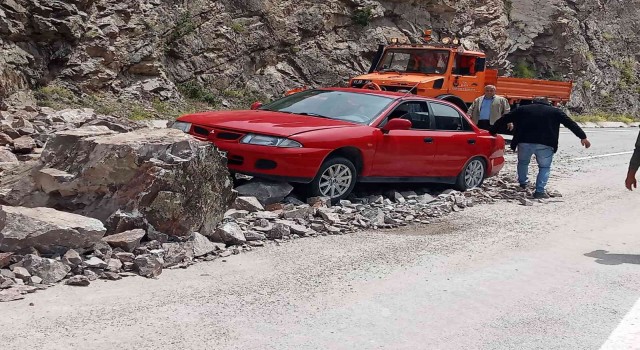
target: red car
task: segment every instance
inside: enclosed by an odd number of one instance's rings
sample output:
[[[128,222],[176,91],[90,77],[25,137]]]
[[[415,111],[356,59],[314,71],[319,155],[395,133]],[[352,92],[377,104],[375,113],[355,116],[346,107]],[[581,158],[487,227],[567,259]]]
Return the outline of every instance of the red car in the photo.
[[[451,103],[407,94],[362,89],[327,88],[302,91],[251,110],[206,112],[181,116],[172,126],[203,140],[211,141],[221,150],[226,152],[230,171],[268,179],[307,184],[311,195],[330,197],[335,200],[347,197],[357,182],[422,182],[451,184],[462,191],[479,186],[486,177],[496,175],[504,165],[504,139],[477,128],[463,112]]]

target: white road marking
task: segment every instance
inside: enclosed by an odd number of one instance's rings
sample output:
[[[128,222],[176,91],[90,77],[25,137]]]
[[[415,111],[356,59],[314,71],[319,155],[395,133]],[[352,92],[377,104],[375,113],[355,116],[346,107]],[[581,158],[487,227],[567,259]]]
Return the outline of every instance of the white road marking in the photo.
[[[639,299],[608,338],[606,342],[602,346],[599,350],[640,350],[640,299]]]
[[[608,157],[622,155],[632,154],[635,151],[627,151],[623,152],[613,153],[608,154],[589,156],[576,158],[570,159],[576,161],[580,160],[584,160],[591,159]]]

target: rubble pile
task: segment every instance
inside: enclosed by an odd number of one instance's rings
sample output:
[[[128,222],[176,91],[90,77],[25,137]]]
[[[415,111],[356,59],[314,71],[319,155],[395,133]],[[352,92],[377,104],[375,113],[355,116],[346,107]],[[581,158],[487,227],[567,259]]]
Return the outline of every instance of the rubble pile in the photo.
[[[94,110],[89,108],[79,109],[67,109],[58,111],[45,107],[38,107],[30,105],[11,108],[6,111],[0,111],[0,162],[15,162],[19,160],[24,161],[38,159],[47,140],[53,136],[56,132],[91,126],[100,126],[115,132],[127,132],[148,127],[145,123],[103,115],[96,114]]]
[[[432,223],[451,213],[479,204],[506,200],[525,205],[533,205],[530,191],[522,191],[512,177],[502,175],[487,179],[482,187],[462,193],[444,188],[414,188],[402,191],[380,187],[373,189],[359,188],[348,199],[333,203],[328,198],[318,197],[302,200],[293,193],[294,188],[288,184],[248,179],[234,190],[224,159],[211,144],[198,141],[177,130],[148,128],[140,123],[97,115],[92,110],[68,110],[56,112],[41,108],[24,107],[0,115],[0,239],[0,301],[20,300],[27,294],[60,283],[71,286],[87,286],[98,279],[115,280],[134,275],[157,279],[164,269],[185,268],[197,262],[226,257],[266,245],[306,237],[347,234],[362,230],[383,229]]]

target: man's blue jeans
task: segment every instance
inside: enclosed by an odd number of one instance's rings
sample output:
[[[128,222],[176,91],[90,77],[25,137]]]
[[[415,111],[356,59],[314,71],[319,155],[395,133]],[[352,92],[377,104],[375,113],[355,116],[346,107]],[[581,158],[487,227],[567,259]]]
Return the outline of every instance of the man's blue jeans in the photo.
[[[532,156],[535,154],[539,169],[536,182],[536,193],[544,193],[549,177],[554,153],[554,149],[552,147],[540,144],[522,143],[517,144],[518,158],[518,163],[517,170],[519,183],[523,185],[528,183],[528,169]]]

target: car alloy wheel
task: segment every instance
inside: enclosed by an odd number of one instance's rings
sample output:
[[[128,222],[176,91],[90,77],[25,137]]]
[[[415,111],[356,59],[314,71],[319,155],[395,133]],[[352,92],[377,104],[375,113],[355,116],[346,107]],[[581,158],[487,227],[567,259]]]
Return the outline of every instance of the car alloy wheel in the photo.
[[[351,186],[353,179],[353,175],[351,169],[346,165],[338,163],[330,166],[320,175],[319,186],[319,191],[321,195],[332,198],[336,198],[344,196],[351,188]]]
[[[464,171],[464,182],[466,189],[471,189],[479,186],[483,182],[485,174],[485,167],[483,162],[479,159],[472,159],[467,165]]]

